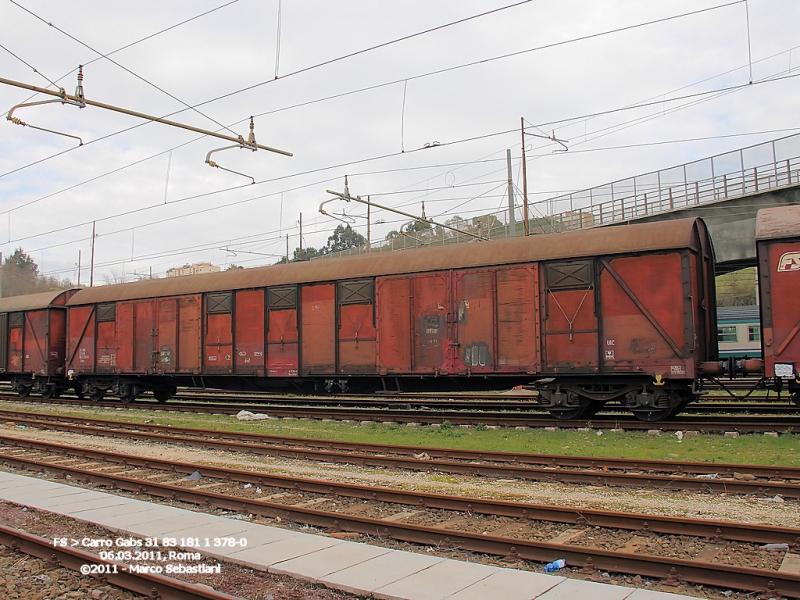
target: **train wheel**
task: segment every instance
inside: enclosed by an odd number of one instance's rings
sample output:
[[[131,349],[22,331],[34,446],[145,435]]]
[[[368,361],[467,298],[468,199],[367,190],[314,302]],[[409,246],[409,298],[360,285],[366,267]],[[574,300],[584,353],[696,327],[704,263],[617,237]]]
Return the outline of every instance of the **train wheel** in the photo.
[[[122,386],[122,390],[120,394],[120,399],[123,404],[128,404],[137,398],[139,394],[139,390],[138,385],[132,384]]]
[[[678,411],[680,407],[669,407],[669,408],[645,410],[638,410],[632,411],[634,415],[638,420],[646,422],[654,422],[668,419],[675,415]]]
[[[105,396],[106,390],[100,389],[94,389],[89,395],[89,399],[94,402],[98,402],[103,400],[104,396]]]
[[[20,386],[18,389],[18,393],[19,397],[24,398],[29,396],[31,392],[31,387],[33,386]]]
[[[602,403],[594,403],[589,399],[584,397],[580,397],[579,406],[567,408],[553,408],[549,409],[551,416],[559,420],[565,420],[581,418],[588,416],[592,416],[602,407]],[[599,405],[595,408],[595,404]]]
[[[46,384],[42,391],[42,397],[45,399],[52,399],[60,397],[60,392],[54,384]]]
[[[77,383],[72,386],[73,393],[77,396],[78,399],[84,399],[85,395],[83,392],[82,386],[78,383]]]

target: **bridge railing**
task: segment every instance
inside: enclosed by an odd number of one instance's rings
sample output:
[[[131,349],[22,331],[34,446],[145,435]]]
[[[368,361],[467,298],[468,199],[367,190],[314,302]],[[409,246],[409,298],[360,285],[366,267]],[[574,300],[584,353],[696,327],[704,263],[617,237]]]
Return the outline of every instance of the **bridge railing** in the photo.
[[[529,230],[532,235],[586,228],[634,219],[654,214],[737,197],[783,187],[800,184],[800,133],[662,170],[551,198],[531,205],[539,217],[529,219]],[[373,243],[369,252],[395,251],[418,247],[441,246],[475,241],[474,236],[456,235],[441,230],[434,233],[406,235]],[[471,228],[472,232],[489,239],[505,238],[511,235],[509,226],[501,223],[508,213],[501,210],[493,213],[492,227]],[[363,254],[368,251],[362,247],[325,255],[329,257]],[[515,235],[523,236],[523,221],[516,220]]]
[[[686,207],[733,198],[800,183],[800,134],[798,134],[697,161],[545,200],[553,231],[582,228],[613,223]]]

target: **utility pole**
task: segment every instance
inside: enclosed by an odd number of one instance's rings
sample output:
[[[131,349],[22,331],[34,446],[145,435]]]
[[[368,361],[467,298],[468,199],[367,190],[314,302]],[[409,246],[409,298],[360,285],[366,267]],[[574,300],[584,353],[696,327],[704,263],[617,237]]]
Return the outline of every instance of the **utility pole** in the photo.
[[[371,230],[370,213],[371,206],[369,203],[371,197],[367,196],[367,229],[366,246],[366,250],[368,254],[370,251],[370,240]]]
[[[507,156],[508,196],[509,224],[510,237],[516,237],[515,209],[514,202],[511,155],[511,150],[507,148]]]
[[[96,226],[96,221],[93,221],[92,237],[91,250],[91,258],[90,281],[90,287],[93,287],[94,273],[95,248]]]
[[[286,264],[290,263],[289,262],[289,236],[290,235],[286,234]]]
[[[521,117],[522,154],[522,165],[523,187],[523,228],[525,237],[529,235],[529,222],[528,207],[527,186],[526,165],[525,142],[524,122],[524,118]]]
[[[78,271],[77,282],[77,286],[80,287],[81,273],[81,250],[79,250]]]
[[[336,199],[341,199],[347,202],[353,201],[371,206],[410,218],[416,221],[423,221],[442,228],[475,238],[482,241],[486,240],[479,234],[475,234],[468,231],[463,231],[435,221],[431,219],[427,219],[424,214],[424,205],[422,217],[415,215],[362,199],[360,196],[352,196],[334,191],[330,190],[325,191],[337,197],[322,202],[319,208],[319,212],[324,215],[329,215],[323,208],[324,205]]]
[[[299,261],[303,261],[303,249],[302,244],[303,240],[302,235],[302,213],[300,213],[299,226]]]
[[[562,140],[555,137],[554,130],[550,136],[533,133],[525,133],[524,118],[521,118],[522,154],[523,178],[523,199],[524,221],[524,226],[525,236],[529,235],[529,224],[528,213],[527,190],[526,164],[525,151],[525,135],[551,141],[561,145],[562,148],[554,150],[553,152],[564,152],[568,151],[567,144],[569,140]]]

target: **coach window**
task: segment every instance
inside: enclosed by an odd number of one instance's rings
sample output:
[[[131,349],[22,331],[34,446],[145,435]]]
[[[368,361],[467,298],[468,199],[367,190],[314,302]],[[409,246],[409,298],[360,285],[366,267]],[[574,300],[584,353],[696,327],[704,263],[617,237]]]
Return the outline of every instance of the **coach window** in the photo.
[[[99,304],[97,307],[97,322],[111,322],[115,321],[116,307],[116,303],[109,303],[105,304]]]
[[[753,342],[761,340],[761,333],[760,326],[756,325],[748,325],[748,341]]]
[[[731,326],[720,326],[718,329],[718,342],[723,343],[729,343],[738,341],[737,327],[735,325]]]
[[[9,328],[21,328],[23,325],[24,317],[24,313],[21,312],[9,313],[8,324]]]

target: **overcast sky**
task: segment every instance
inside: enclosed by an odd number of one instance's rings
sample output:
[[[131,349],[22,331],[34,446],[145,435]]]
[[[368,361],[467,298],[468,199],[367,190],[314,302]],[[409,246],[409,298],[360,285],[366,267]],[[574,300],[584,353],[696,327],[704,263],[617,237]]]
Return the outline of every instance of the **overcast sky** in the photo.
[[[229,142],[104,110],[52,104],[18,109],[13,115],[33,125],[81,137],[83,147],[74,139],[0,121],[0,250],[5,256],[22,246],[46,273],[76,281],[79,251],[83,268],[81,283],[89,281],[92,222],[96,221],[96,283],[112,272],[130,279],[193,262],[254,266],[275,263],[285,251],[287,233],[291,249],[298,245],[298,221],[302,212],[304,245],[320,247],[340,221],[319,214],[318,207],[349,175],[350,192],[416,215],[424,202],[427,215],[441,221],[499,211],[506,205],[506,149],[512,149],[514,182],[521,187],[520,118],[525,118],[527,131],[567,139],[568,152],[552,152],[561,146],[536,137],[527,138],[529,196],[532,202],[800,132],[800,27],[800,2],[789,0],[712,1],[708,0],[528,0],[348,1],[300,0],[84,1],[0,0],[0,77],[43,87],[56,83],[73,94],[78,64],[84,65],[86,98],[212,130],[246,135],[252,114],[258,143],[294,153],[293,157],[234,149],[212,156],[218,164],[256,179],[208,167],[205,154]],[[19,103],[48,98],[0,83],[0,106],[4,112]],[[366,234],[365,207],[339,201],[326,205],[327,212],[346,213],[360,233]],[[372,212],[374,243],[407,220],[386,212]],[[733,87],[740,89],[679,100],[674,98]],[[533,215],[548,212],[546,201],[532,206]],[[650,101],[649,107],[619,110]]]

